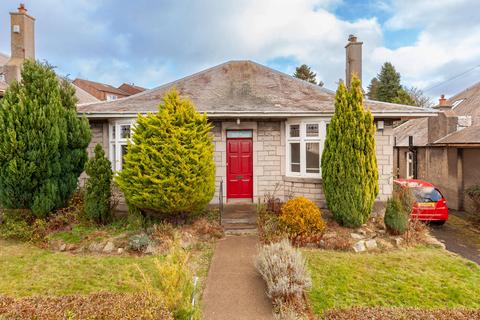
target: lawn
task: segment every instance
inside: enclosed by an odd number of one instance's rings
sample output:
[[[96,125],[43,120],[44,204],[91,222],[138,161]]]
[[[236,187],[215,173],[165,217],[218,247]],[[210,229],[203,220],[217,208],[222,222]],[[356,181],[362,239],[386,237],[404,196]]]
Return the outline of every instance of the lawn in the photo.
[[[76,255],[68,253],[55,253],[27,244],[0,240],[0,295],[15,297],[23,297],[37,295],[49,295],[60,296],[74,294],[86,294],[104,291],[113,292],[132,292],[138,289],[142,279],[138,267],[155,279],[155,273],[154,259],[160,258],[149,256],[134,256]],[[205,244],[198,253],[194,254],[193,257],[197,272],[201,278],[205,276],[213,248]]]
[[[306,250],[304,252],[312,276],[313,284],[312,288],[308,294],[315,313],[320,315],[323,311],[333,308],[366,307],[386,306],[393,307],[446,308],[480,308],[480,267],[474,263],[455,256],[441,249],[423,248],[417,248],[404,251],[398,251],[383,253],[370,253],[360,254],[330,251]]]

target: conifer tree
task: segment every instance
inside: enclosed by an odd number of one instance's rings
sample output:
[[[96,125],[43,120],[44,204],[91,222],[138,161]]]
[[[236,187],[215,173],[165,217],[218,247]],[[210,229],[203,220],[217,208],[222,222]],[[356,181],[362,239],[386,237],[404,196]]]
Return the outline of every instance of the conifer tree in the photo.
[[[379,82],[377,78],[375,76],[371,81],[367,89],[368,89],[367,93],[368,99],[374,100],[378,100],[378,86]]]
[[[304,80],[313,84],[317,84],[316,75],[317,74],[313,72],[310,67],[305,64],[300,65],[302,66],[297,67],[293,76],[300,79]],[[323,82],[321,82],[321,86],[323,86]]]
[[[378,171],[375,150],[375,128],[370,111],[365,111],[361,86],[359,79],[353,76],[350,92],[341,81],[335,96],[335,112],[327,131],[327,136],[322,157],[322,171],[323,185],[328,208],[332,211],[335,219],[343,225],[351,227],[358,227],[367,221],[373,207],[374,201],[379,191],[378,182]]]
[[[206,115],[197,113],[192,102],[187,99],[181,99],[178,93],[175,89],[165,94],[158,113],[151,113],[145,116],[139,115],[137,122],[133,131],[132,143],[128,145],[123,168],[116,178],[117,183],[124,194],[129,204],[148,212],[153,211],[160,215],[176,215],[194,212],[204,208],[213,197],[215,188],[215,166],[213,158],[213,142],[210,134],[211,126],[208,122]]]
[[[94,151],[94,157],[87,162],[86,168],[86,172],[89,177],[86,184],[85,193],[85,205],[84,209],[86,217],[98,223],[104,224],[111,221],[111,193],[112,173],[111,162],[106,158],[105,153],[101,145],[97,144]]]
[[[84,118],[78,118],[76,113],[74,89],[65,79],[61,84],[51,66],[33,61],[26,61],[21,72],[22,79],[20,83],[14,82],[10,85],[0,103],[0,206],[13,209],[24,208],[32,209],[33,213],[41,217],[53,209],[62,207],[76,188],[78,177],[83,170],[87,158],[86,149],[91,137],[88,121]]]

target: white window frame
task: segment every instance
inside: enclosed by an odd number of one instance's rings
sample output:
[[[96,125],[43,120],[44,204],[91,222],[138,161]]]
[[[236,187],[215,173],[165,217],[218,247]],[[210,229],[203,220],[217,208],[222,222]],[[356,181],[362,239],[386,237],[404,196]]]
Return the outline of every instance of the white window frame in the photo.
[[[413,160],[414,156],[412,151],[408,151],[405,153],[406,159],[406,178],[409,179],[413,179],[413,170],[414,172],[413,164],[414,166]]]
[[[296,119],[288,120],[285,127],[286,143],[286,176],[293,177],[321,178],[321,160],[324,147],[324,143],[326,138],[326,126],[330,123],[330,119],[320,118],[306,118],[302,119]],[[306,173],[306,144],[311,142],[319,143],[319,173]],[[293,143],[300,143],[300,172],[291,172],[291,151],[290,144]],[[318,124],[319,131],[319,135],[315,137],[310,137],[306,135],[306,128],[308,124]],[[299,125],[300,132],[299,137],[290,137],[290,125]]]
[[[106,96],[106,100],[109,101],[114,101],[118,99],[118,96],[114,94],[107,94]]]
[[[122,170],[122,146],[126,146],[131,139],[132,134],[136,119],[122,119],[120,120],[114,120],[110,121],[109,126],[109,159],[112,164],[112,169],[114,172],[118,172]],[[121,127],[129,124],[130,128],[130,138],[121,138],[120,135],[121,131]],[[115,127],[115,138],[113,135],[113,131]]]

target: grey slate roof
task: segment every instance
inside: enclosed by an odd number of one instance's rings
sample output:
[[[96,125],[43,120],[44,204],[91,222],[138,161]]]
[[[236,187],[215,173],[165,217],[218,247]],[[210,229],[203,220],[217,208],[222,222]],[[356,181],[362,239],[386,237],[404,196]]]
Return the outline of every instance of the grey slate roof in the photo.
[[[421,147],[422,146],[426,146],[428,142],[428,118],[419,118],[407,121],[400,125],[394,128],[394,135],[396,138],[396,146],[401,147],[409,147],[409,136],[413,136],[413,146]]]
[[[473,121],[473,125],[480,124],[480,82],[479,82],[468,88],[453,96],[447,100],[447,105],[454,105],[455,102],[459,103],[452,109],[456,115],[467,116],[471,116]]]
[[[442,138],[438,140],[433,144],[437,145],[443,145],[447,144],[451,145],[453,144],[457,145],[480,144],[480,125],[476,125],[474,126],[468,127],[458,131],[449,134]]]
[[[128,97],[113,101],[96,103],[78,106],[78,113],[86,113],[87,117],[102,117],[131,116],[139,113],[156,112],[164,94],[173,87],[177,88],[181,96],[190,98],[196,106],[198,112],[206,112],[209,117],[251,117],[298,116],[307,115],[316,116],[333,114],[335,92],[309,83],[251,61],[230,61],[211,68],[150,90]],[[413,117],[435,115],[435,111],[395,104],[366,100],[365,105],[370,108],[375,116],[394,117],[408,116]]]

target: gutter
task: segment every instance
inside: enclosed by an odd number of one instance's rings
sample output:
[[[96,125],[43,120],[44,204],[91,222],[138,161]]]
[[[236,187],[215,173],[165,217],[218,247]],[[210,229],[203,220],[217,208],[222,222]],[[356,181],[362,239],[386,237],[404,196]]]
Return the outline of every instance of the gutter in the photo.
[[[334,112],[294,112],[290,111],[286,112],[256,111],[207,111],[206,113],[208,118],[248,118],[284,118],[307,117],[332,117]],[[395,112],[381,111],[372,113],[375,118],[407,118],[430,117],[437,116],[437,112],[425,112],[411,111]],[[144,115],[151,112],[147,112],[86,112],[85,113],[77,112],[79,116],[84,115],[88,118],[96,119],[105,118],[135,118],[139,114]]]

